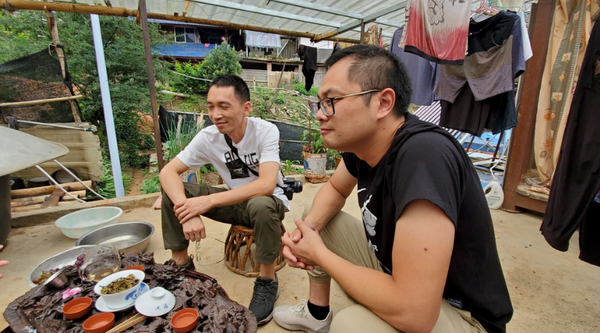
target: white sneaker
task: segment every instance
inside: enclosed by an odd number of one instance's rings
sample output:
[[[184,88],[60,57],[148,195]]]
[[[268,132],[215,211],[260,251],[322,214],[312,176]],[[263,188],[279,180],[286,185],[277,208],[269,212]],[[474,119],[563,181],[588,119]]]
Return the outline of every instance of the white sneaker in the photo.
[[[294,306],[280,306],[275,308],[273,314],[273,318],[278,325],[288,330],[299,330],[311,333],[325,333],[329,332],[333,313],[331,309],[324,320],[318,320],[311,315],[308,308],[306,300],[301,300],[301,302]]]

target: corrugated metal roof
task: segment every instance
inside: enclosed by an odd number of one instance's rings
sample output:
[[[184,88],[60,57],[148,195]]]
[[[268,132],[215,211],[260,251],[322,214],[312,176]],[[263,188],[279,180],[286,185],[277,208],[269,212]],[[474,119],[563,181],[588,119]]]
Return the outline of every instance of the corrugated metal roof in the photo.
[[[350,24],[357,26],[348,31],[341,32],[333,37],[360,39],[360,18],[369,18],[378,12],[384,15],[376,15],[376,21],[366,23],[366,29],[374,24],[383,29],[383,35],[387,43],[397,28],[404,24],[404,6],[408,0],[397,1],[377,0],[307,0],[303,1],[281,0],[192,0],[188,1],[180,0],[146,0],[149,13],[190,17],[261,27],[309,33],[317,35],[335,31]],[[137,11],[138,7],[138,0],[75,0],[76,3],[97,6],[106,6]],[[72,0],[53,0],[57,3],[72,3]],[[385,11],[391,8],[395,9],[388,13]]]

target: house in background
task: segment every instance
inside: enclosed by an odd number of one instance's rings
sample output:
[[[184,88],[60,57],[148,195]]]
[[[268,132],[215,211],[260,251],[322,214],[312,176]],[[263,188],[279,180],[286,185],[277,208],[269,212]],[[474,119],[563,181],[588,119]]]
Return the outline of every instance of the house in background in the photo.
[[[173,35],[175,43],[165,47],[158,47],[154,50],[158,56],[173,59],[177,61],[202,61],[210,51],[225,40],[237,50],[243,53],[240,63],[243,69],[240,76],[251,86],[255,84],[273,88],[282,87],[291,87],[295,81],[304,83],[304,77],[301,71],[303,62],[297,57],[297,49],[300,44],[310,44],[310,40],[259,32],[227,29],[206,25],[165,20],[149,19],[149,22],[159,23],[159,29],[165,33]],[[318,62],[319,68],[315,77],[315,86],[319,86],[325,71],[323,63],[331,53],[331,49],[318,48]]]

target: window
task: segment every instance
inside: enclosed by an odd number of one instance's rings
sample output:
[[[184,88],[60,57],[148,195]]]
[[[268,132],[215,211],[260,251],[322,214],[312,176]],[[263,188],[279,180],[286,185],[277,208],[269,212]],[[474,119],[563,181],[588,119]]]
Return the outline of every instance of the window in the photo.
[[[195,28],[185,27],[175,27],[175,41],[181,43],[195,43],[196,39]]]

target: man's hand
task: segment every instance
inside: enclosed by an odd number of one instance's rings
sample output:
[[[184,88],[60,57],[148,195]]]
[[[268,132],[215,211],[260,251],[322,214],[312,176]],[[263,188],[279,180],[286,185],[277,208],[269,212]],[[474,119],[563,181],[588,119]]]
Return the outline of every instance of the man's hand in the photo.
[[[182,203],[174,205],[174,211],[181,224],[185,223],[192,218],[200,216],[208,211],[213,208],[211,205],[209,196],[199,196],[201,197],[188,198]]]
[[[184,235],[187,240],[198,242],[202,239],[206,238],[206,231],[203,222],[199,216],[191,217],[187,222],[182,225]]]
[[[289,266],[311,270],[312,270],[316,264],[316,254],[320,252],[318,251],[327,250],[322,240],[316,231],[305,222],[296,217],[295,222],[298,228],[290,235],[287,231],[282,238],[282,241],[284,245],[284,255],[289,261]]]

